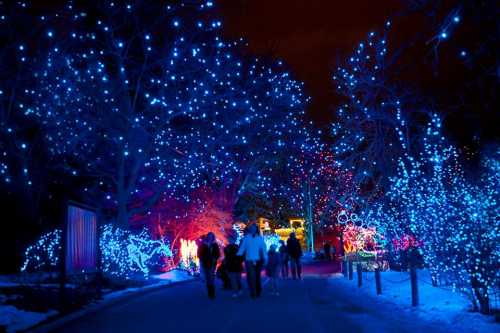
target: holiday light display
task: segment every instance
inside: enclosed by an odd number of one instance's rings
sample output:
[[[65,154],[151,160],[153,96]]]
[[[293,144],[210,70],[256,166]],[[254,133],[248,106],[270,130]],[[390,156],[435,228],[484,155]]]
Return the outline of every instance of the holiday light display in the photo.
[[[244,236],[244,232],[243,231],[244,225],[239,223],[235,223],[232,225],[232,229],[236,237],[235,242],[235,244],[239,245]]]
[[[99,243],[101,254],[101,267],[103,272],[111,276],[125,278],[131,278],[134,274],[139,274],[147,279],[152,267],[162,265],[161,259],[173,256],[168,243],[163,240],[152,240],[146,230],[142,230],[139,234],[135,234],[129,231],[107,224],[101,228],[100,233]],[[56,230],[45,234],[33,245],[28,247],[25,253],[25,261],[20,271],[42,271],[56,268],[59,262],[61,253],[61,230]]]
[[[447,142],[441,133],[441,120],[436,114],[428,124],[423,143],[424,149],[418,156],[399,160],[399,170],[397,175],[391,179],[391,187],[380,209],[374,210],[378,223],[398,245],[403,234],[408,239],[418,239],[418,249],[428,266],[432,277],[435,282],[454,286],[458,290],[469,295],[475,307],[480,308],[482,312],[488,312],[490,288],[499,280],[495,268],[500,259],[497,247],[500,237],[500,226],[497,219],[500,200],[498,170],[493,166],[498,165],[499,155],[498,151],[483,163],[483,172],[479,185],[467,178],[459,160],[459,152]]]
[[[303,248],[305,248],[307,244],[306,243],[307,240],[305,226],[305,219],[299,218],[289,218],[289,227],[285,228],[278,228],[274,230],[274,233],[279,236],[280,239],[286,242],[292,232],[295,233],[297,239]]]
[[[378,233],[375,227],[369,227],[367,228],[350,224],[344,227],[343,232],[344,252],[348,255],[352,253],[358,254],[363,256],[375,256],[377,252],[383,250],[384,243],[383,236]]]
[[[223,188],[216,191],[209,187],[202,187],[190,192],[189,201],[184,200],[180,198],[162,197],[159,202],[152,207],[152,212],[141,216],[136,216],[132,223],[138,225],[147,225],[149,230],[155,231],[158,237],[165,237],[171,240],[171,245],[172,249],[178,250],[180,246],[180,239],[199,239],[205,236],[208,232],[213,232],[217,240],[227,244],[227,235],[233,227],[232,208],[234,198],[232,192]]]
[[[191,273],[199,272],[198,246],[194,240],[190,240],[180,239],[180,260],[179,264],[180,268],[184,269]]]
[[[356,213],[350,213],[345,210],[341,210],[337,216],[337,221],[339,225],[343,226],[343,232],[344,252],[347,254],[355,253],[364,256],[376,256],[378,252],[383,251],[386,244],[383,234],[368,220],[361,219]]]
[[[351,213],[349,214],[346,210],[342,210],[338,213],[337,218],[337,222],[341,225],[353,224],[359,226],[363,225],[362,221],[356,213]]]
[[[27,272],[44,270],[44,271],[57,269],[60,260],[61,250],[61,230],[55,230],[42,235],[35,244],[28,246],[24,254],[25,260],[21,268],[21,272]]]
[[[404,234],[399,238],[393,238],[391,244],[392,242],[392,246],[395,251],[407,251],[410,249],[415,249],[422,246],[423,244],[422,242],[417,240],[414,235],[408,235]]]
[[[278,235],[274,234],[268,234],[263,236],[264,237],[264,241],[266,245],[266,248],[269,250],[272,245],[275,246],[276,250],[278,250],[280,246],[280,242],[281,238]]]
[[[92,188],[109,211],[116,214],[120,228],[108,225],[101,230],[102,269],[108,274],[128,278],[137,274],[147,277],[160,258],[172,257],[168,242],[152,239],[145,230],[138,235],[123,229],[138,214],[145,220],[167,213],[157,219],[174,242],[180,239],[180,267],[193,272],[198,270],[197,243],[189,240],[214,229],[219,240],[231,225],[233,208],[243,195],[279,202],[275,213],[306,217],[298,237],[312,241],[316,230],[336,222],[343,227],[345,253],[373,257],[388,243],[395,252],[414,250],[421,254],[434,280],[465,292],[486,313],[492,287],[498,285],[500,160],[498,151],[485,153],[477,180],[467,174],[461,164],[461,151],[449,144],[443,135],[441,118],[422,105],[412,105],[404,88],[391,81],[395,61],[388,59],[389,21],[383,33],[370,32],[344,64],[338,67],[333,78],[338,92],[345,101],[338,107],[331,131],[334,144],[320,143],[321,132],[302,122],[307,102],[302,83],[295,80],[282,63],[242,57],[243,41],[229,42],[220,37],[221,22],[205,14],[214,4],[210,1],[186,1],[174,5],[106,3],[93,10],[92,19],[81,5],[68,1],[66,8],[39,18],[35,31],[44,31],[29,44],[9,37],[5,53],[12,52],[22,70],[0,85],[0,175],[7,184],[14,180],[31,186],[32,176],[27,165],[34,143],[26,141],[10,114],[32,123],[46,145],[50,167],[81,178],[83,192]],[[22,271],[55,269],[59,261],[61,230],[48,233],[26,250]],[[430,41],[436,48],[452,37],[467,11],[457,7],[451,11]],[[458,48],[459,55],[469,62],[474,52]],[[266,245],[277,244],[277,235],[265,235]],[[220,193],[231,192],[226,203],[217,202]],[[293,228],[284,228],[276,232],[288,236]],[[240,240],[243,232],[232,225]]]
[[[49,47],[40,47],[30,62],[34,85],[26,90],[16,107],[40,126],[51,155],[62,169],[75,176],[93,175],[104,202],[115,209],[119,225],[124,227],[135,214],[148,212],[161,196],[171,196],[188,200],[190,192],[201,187],[228,188],[239,182],[238,194],[259,193],[271,184],[270,172],[275,166],[275,160],[294,147],[299,148],[310,134],[302,122],[306,98],[302,91],[303,84],[293,79],[281,62],[269,63],[259,59],[244,60],[239,55],[243,42],[226,42],[219,36],[220,20],[207,20],[206,11],[213,9],[204,0],[167,6],[142,2],[130,7],[126,4],[110,3],[96,9],[95,20],[89,21],[77,4],[71,4],[56,14],[45,17],[44,23],[51,34],[42,37]],[[126,35],[130,29],[137,32],[132,36]],[[57,31],[62,26],[69,34]],[[145,18],[153,15],[159,19],[151,20]],[[178,22],[171,25],[164,22]]]
[[[299,150],[294,151],[287,156],[284,164],[279,169],[279,175],[275,176],[276,182],[267,193],[271,200],[281,198],[275,208],[277,219],[288,218],[299,216],[305,217],[305,234],[309,249],[313,246],[315,233],[333,230],[333,222],[330,217],[339,209],[339,202],[344,203],[350,201],[357,191],[351,181],[352,176],[351,172],[342,168],[335,158],[330,146],[321,143],[312,134],[307,144]]]
[[[493,216],[498,216],[499,189],[498,176],[485,165],[483,175],[478,183],[467,176],[461,164],[460,151],[448,143],[443,135],[441,118],[429,108],[410,105],[402,88],[389,80],[394,61],[388,61],[387,33],[392,23],[387,22],[386,31],[381,34],[370,32],[366,40],[361,42],[351,57],[339,67],[333,77],[337,90],[347,101],[337,109],[338,121],[331,130],[336,140],[335,152],[343,167],[353,172],[354,182],[370,189],[354,203],[360,214],[352,219],[348,213],[340,214],[339,224],[351,223],[346,230],[349,238],[354,228],[375,228],[387,239],[396,251],[415,249],[421,254],[435,282],[454,286],[459,290],[469,294],[474,306],[488,313],[489,289],[498,282],[495,265],[499,260],[497,246],[499,239],[499,223]],[[461,21],[461,9],[451,12],[437,36],[437,41],[444,41]],[[347,250],[354,250],[357,246],[357,238],[353,236]],[[498,160],[498,151],[488,161]],[[427,126],[422,126],[422,119],[428,120]]]
[[[161,257],[172,257],[173,255],[167,242],[163,240],[152,240],[147,230],[142,230],[138,235],[131,232],[108,224],[103,227],[100,238],[100,242],[102,262],[102,270],[111,275],[129,278],[134,274],[139,273],[148,278],[152,266],[162,266]]]

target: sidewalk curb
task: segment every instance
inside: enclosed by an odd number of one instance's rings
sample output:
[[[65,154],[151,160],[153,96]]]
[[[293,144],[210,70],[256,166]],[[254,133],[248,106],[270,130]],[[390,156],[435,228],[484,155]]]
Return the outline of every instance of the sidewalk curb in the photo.
[[[194,277],[187,280],[168,283],[169,284],[160,284],[157,286],[152,287],[130,292],[108,300],[103,300],[97,303],[92,304],[84,308],[55,319],[51,321],[50,319],[35,326],[19,332],[32,333],[46,333],[50,332],[82,317],[99,311],[108,307],[110,307],[118,303],[140,296],[166,288],[172,287],[193,282],[198,279]]]

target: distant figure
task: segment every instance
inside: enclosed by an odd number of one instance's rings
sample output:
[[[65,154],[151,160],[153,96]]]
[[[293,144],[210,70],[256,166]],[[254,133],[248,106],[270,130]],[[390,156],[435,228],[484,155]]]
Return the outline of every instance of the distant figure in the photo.
[[[238,252],[238,256],[244,256],[247,279],[250,294],[252,298],[260,297],[262,289],[261,282],[261,270],[266,261],[267,252],[266,249],[266,245],[263,238],[258,231],[257,225],[253,224],[247,228],[248,234],[243,239]]]
[[[209,299],[215,299],[215,272],[217,264],[217,261],[220,256],[220,251],[218,246],[215,240],[215,235],[210,231],[205,237],[202,243],[198,249],[198,257],[200,261],[200,266],[203,274],[205,277],[208,294]]]
[[[302,268],[300,260],[302,256],[302,249],[300,244],[294,232],[291,232],[289,238],[287,241],[287,245],[288,253],[290,258],[292,275],[293,279],[301,279]]]
[[[233,291],[233,298],[238,297],[241,293],[241,274],[243,269],[242,264],[243,262],[241,257],[237,255],[239,249],[236,243],[236,236],[232,235],[228,238],[229,244],[224,248],[225,264],[229,277],[231,283],[231,287]]]
[[[336,260],[336,246],[332,246],[334,247],[331,247],[331,256],[333,260]]]
[[[281,272],[281,276],[283,279],[288,278],[289,272],[289,258],[287,246],[283,240],[280,240],[280,243],[279,252],[281,264],[280,268]]]
[[[278,269],[280,266],[280,254],[276,250],[276,246],[271,244],[268,254],[268,258],[266,268],[266,273],[270,280],[271,289],[271,293],[274,295],[279,296],[278,288],[277,283],[278,273]]]
[[[324,244],[324,251],[325,257],[327,260],[331,260],[331,246],[329,242],[327,240]]]

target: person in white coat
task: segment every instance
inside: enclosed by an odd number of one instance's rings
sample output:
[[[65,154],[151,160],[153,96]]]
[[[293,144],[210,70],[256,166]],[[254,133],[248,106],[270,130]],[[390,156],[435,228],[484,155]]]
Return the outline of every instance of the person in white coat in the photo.
[[[261,282],[261,271],[266,261],[267,251],[264,239],[259,233],[257,225],[251,224],[248,228],[248,234],[243,239],[237,254],[244,257],[246,273],[247,275],[247,281],[250,292],[250,296],[253,298],[260,297],[262,289]]]

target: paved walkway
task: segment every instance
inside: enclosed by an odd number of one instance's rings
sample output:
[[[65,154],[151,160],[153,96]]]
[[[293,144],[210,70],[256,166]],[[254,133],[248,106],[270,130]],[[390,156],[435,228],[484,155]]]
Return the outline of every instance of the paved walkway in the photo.
[[[335,285],[335,280],[328,281],[327,272],[337,269],[328,264],[307,266],[304,281],[288,280],[280,282],[280,297],[271,296],[266,287],[261,298],[253,300],[246,295],[233,300],[230,293],[219,290],[215,301],[208,300],[200,280],[146,294],[80,319],[67,325],[55,332],[91,332],[95,333],[106,332],[176,332],[187,333],[192,332],[249,333],[263,332],[284,333],[299,332],[304,333],[313,332],[317,333],[330,332],[382,332],[386,333],[423,332],[442,332],[437,325],[427,326],[420,323],[415,327],[415,320],[407,314],[394,314],[350,298],[347,290],[343,290]]]

